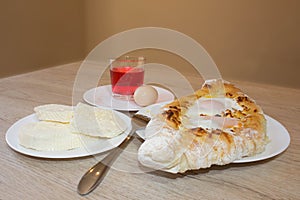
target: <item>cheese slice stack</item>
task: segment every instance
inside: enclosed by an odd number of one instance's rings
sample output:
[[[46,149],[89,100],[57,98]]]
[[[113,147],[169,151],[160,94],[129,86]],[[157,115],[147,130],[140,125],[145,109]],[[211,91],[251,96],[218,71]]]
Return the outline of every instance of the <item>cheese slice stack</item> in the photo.
[[[80,103],[75,107],[56,104],[51,104],[39,106],[34,108],[37,117],[39,121],[27,124],[20,128],[19,136],[19,144],[27,148],[43,151],[60,151],[83,147],[88,143],[97,141],[100,138],[111,138],[119,135],[125,131],[127,127],[125,123],[114,111],[95,107],[86,104]]]
[[[60,151],[74,149],[82,146],[81,141],[80,135],[72,133],[70,128],[70,124],[56,123],[55,122],[39,121],[40,122],[35,122],[27,124],[20,129],[19,138],[19,143],[24,147],[41,151]]]
[[[74,117],[71,124],[74,132],[77,132],[86,135],[94,137],[98,137],[111,138],[121,134],[125,131],[127,127],[123,120],[111,110],[94,107],[81,103],[79,103],[75,109]]]
[[[70,122],[73,117],[74,112],[73,111],[73,107],[71,106],[55,104],[46,104],[48,105],[43,105],[35,107],[34,110],[39,120],[46,121],[51,121],[63,123],[70,123]]]

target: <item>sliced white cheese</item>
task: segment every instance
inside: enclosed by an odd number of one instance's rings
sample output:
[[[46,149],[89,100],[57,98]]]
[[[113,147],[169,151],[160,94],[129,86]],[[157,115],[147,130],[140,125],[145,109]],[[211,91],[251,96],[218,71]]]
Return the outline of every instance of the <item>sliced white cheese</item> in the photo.
[[[73,129],[76,132],[90,136],[96,137],[100,137],[111,138],[116,136],[124,132],[127,127],[125,123],[114,111],[91,106],[86,104],[80,103],[75,107],[74,117],[71,123]]]
[[[60,151],[74,149],[82,146],[80,135],[72,133],[70,129],[70,125],[68,124],[57,123],[53,122],[40,121],[38,122],[29,123],[20,128],[19,136],[19,144],[27,148],[33,149],[41,151]]]
[[[39,120],[46,121],[51,121],[65,123],[70,123],[71,120],[73,116],[73,108],[74,107],[70,106],[55,104],[45,104],[47,105],[43,105],[35,107],[34,110]]]

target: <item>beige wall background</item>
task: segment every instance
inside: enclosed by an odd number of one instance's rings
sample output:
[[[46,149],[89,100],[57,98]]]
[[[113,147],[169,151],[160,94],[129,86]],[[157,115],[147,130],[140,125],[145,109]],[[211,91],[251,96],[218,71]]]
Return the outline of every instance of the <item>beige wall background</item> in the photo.
[[[0,10],[1,14],[1,37],[0,58],[1,76],[24,72],[83,59],[97,44],[114,34],[133,28],[150,26],[170,28],[181,32],[191,37],[200,43],[211,55],[225,79],[253,81],[300,88],[300,82],[298,78],[300,70],[300,38],[300,11],[299,13],[300,1],[296,0],[165,0],[46,0],[39,1],[29,0],[8,0],[1,2]],[[132,53],[146,55],[148,62],[156,62],[171,66],[185,73],[195,73],[192,66],[184,60],[173,54],[156,50],[146,50]]]
[[[0,76],[3,77],[35,70],[56,65],[77,61],[83,58],[84,47],[83,40],[83,22],[84,18],[83,13],[83,0],[0,0]]]

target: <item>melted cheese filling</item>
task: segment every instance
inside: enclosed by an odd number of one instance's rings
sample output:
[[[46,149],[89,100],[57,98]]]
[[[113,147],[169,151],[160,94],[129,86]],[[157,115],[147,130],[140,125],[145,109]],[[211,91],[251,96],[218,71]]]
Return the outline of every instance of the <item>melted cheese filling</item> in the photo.
[[[234,126],[238,125],[238,120],[234,118],[221,117],[221,113],[227,110],[231,110],[232,111],[237,110],[241,110],[243,109],[237,102],[230,98],[200,98],[189,108],[187,112],[182,118],[182,123],[183,127],[190,129],[201,127],[202,128],[208,130],[218,129],[230,132],[229,129]]]

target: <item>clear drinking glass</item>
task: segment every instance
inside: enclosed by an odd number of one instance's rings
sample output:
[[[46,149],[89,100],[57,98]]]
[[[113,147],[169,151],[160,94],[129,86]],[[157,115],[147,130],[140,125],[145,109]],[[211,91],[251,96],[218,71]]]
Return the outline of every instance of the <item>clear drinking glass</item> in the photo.
[[[110,60],[110,74],[112,89],[112,93],[113,97],[116,97],[122,99],[128,100],[133,98],[133,95],[136,89],[144,83],[144,70],[145,58],[143,57],[131,57],[127,56],[123,58],[113,59]]]

